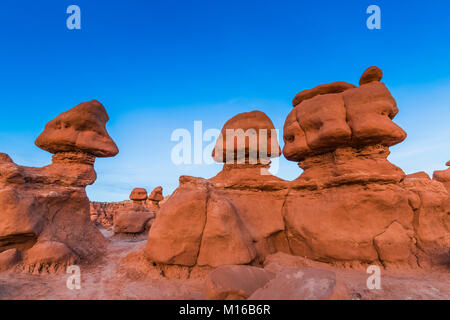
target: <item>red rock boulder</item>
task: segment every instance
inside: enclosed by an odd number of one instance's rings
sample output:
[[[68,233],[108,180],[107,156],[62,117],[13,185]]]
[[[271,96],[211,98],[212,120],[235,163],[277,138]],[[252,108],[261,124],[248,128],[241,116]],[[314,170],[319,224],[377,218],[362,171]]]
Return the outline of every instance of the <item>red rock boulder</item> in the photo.
[[[147,193],[146,189],[142,188],[136,188],[132,190],[132,191],[129,198],[133,201],[145,201],[147,198]]]
[[[284,224],[281,212],[287,190],[285,182],[269,173],[269,163],[261,163],[261,158],[256,157],[257,162],[250,161],[252,148],[248,144],[243,153],[243,163],[225,163],[222,171],[216,176],[208,180],[184,176],[180,177],[180,186],[165,203],[151,228],[145,252],[149,259],[159,264],[189,267],[216,267],[228,264],[248,264],[255,260],[263,260],[265,256],[278,250],[288,250],[286,238],[283,236]],[[224,127],[244,131],[250,129],[273,129],[271,121],[261,112],[242,113],[227,122]],[[230,146],[232,158],[236,160],[239,149]],[[261,135],[255,139],[267,143]],[[216,145],[221,145],[219,140]],[[271,150],[270,156],[274,156]]]
[[[278,273],[276,277],[268,282],[265,286],[256,290],[248,299],[251,300],[350,300],[350,296],[348,288],[343,282],[338,280],[335,273],[329,270],[310,268],[285,268],[282,272]]]
[[[154,217],[154,213],[149,211],[134,211],[121,211],[117,212],[114,218],[114,233],[131,234],[136,234],[141,233],[145,231],[147,227],[147,223]]]
[[[450,193],[450,168],[446,170],[436,171],[435,171],[433,175],[433,179],[443,184],[449,193]],[[448,166],[450,166],[450,161],[445,164]]]
[[[258,289],[263,287],[268,282],[274,278],[275,274],[260,268],[250,266],[234,265],[227,265],[219,267],[210,273],[206,279],[204,291],[205,297],[210,300],[245,300]]]
[[[387,267],[399,265],[422,268],[450,262],[450,218],[448,214],[448,193],[441,183],[428,179],[406,176],[402,170],[388,161],[389,147],[404,140],[407,134],[392,121],[399,110],[395,101],[384,84],[380,82],[382,71],[373,66],[362,75],[360,87],[343,83],[324,85],[300,93],[294,101],[294,108],[287,117],[284,128],[284,155],[289,160],[298,162],[304,172],[293,182],[284,181],[270,174],[267,162],[251,154],[259,149],[250,147],[252,139],[260,142],[261,136],[244,137],[241,148],[231,146],[224,151],[221,139],[217,142],[214,156],[228,154],[233,161],[241,159],[243,163],[226,163],[218,175],[210,179],[180,176],[180,186],[165,204],[150,230],[145,252],[147,259],[160,266],[193,270],[197,268],[214,268],[226,265],[263,263],[268,256],[278,252],[283,252],[313,260],[343,266],[376,264]],[[260,114],[240,114],[224,124],[224,129],[271,128],[271,124]],[[332,297],[332,289],[316,297]],[[335,288],[329,277],[330,288]]]
[[[262,111],[252,111],[236,115],[225,123],[217,140],[212,156],[218,162],[223,162],[229,164],[242,164],[249,163],[254,164],[262,162],[268,164],[270,158],[279,156],[281,152],[277,139],[277,135],[272,122]]]
[[[160,186],[158,186],[152,191],[148,198],[148,200],[154,201],[154,202],[158,203],[163,200],[164,200],[163,191],[162,187]]]

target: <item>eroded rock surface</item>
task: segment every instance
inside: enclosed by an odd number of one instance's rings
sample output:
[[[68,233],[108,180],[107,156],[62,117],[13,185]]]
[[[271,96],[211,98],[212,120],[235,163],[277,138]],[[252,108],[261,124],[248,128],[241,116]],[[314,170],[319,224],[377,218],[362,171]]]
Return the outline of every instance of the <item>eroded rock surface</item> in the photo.
[[[433,179],[441,183],[442,183],[449,193],[450,193],[450,168],[449,168],[445,170],[435,171],[433,175]],[[448,166],[450,166],[450,161],[449,161],[445,164]]]
[[[294,107],[287,117],[283,135],[285,142],[283,153],[287,159],[298,162],[304,172],[293,182],[284,181],[270,174],[268,161],[252,161],[251,150],[258,151],[248,134],[244,149],[237,144],[238,136],[232,145],[217,141],[215,155],[229,156],[235,163],[226,162],[221,173],[210,179],[180,176],[180,186],[166,203],[150,232],[145,252],[147,259],[160,267],[193,270],[199,267],[215,268],[224,265],[261,265],[268,256],[274,253],[283,252],[332,265],[344,266],[377,264],[383,267],[397,266],[423,268],[449,263],[450,227],[448,211],[449,194],[442,183],[428,179],[421,174],[407,177],[403,171],[388,161],[389,147],[401,142],[406,138],[406,133],[392,121],[398,112],[395,100],[381,80],[382,71],[373,66],[363,74],[359,87],[341,82],[334,83],[301,92],[294,100]],[[222,134],[228,129],[257,132],[253,139],[265,147],[267,141],[257,134],[259,128],[271,129],[271,121],[259,112],[241,114],[229,120],[224,126]],[[273,156],[270,151],[265,160]],[[239,150],[243,158],[237,156]]]
[[[0,153],[0,253],[17,249],[17,268],[34,273],[57,271],[68,264],[81,261],[90,261],[102,254],[106,240],[90,220],[89,215],[89,202],[84,187],[94,183],[96,176],[93,165],[96,157],[109,157],[118,154],[117,147],[106,131],[107,114],[104,107],[97,101],[93,100],[79,105],[60,115],[46,125],[44,130],[36,141],[36,145],[54,154],[50,165],[40,168],[20,166],[14,163],[8,155]]]
[[[348,289],[344,283],[336,278],[336,274],[332,271],[328,270],[309,268],[294,268],[290,267],[285,269],[277,274],[277,276],[262,287],[256,290],[248,299],[251,300],[350,300],[350,295]]]
[[[236,265],[225,265],[217,268],[208,275],[205,284],[204,293],[206,298],[212,300],[244,300],[249,298],[255,291],[263,286],[275,277],[275,274],[264,269],[250,266]]]

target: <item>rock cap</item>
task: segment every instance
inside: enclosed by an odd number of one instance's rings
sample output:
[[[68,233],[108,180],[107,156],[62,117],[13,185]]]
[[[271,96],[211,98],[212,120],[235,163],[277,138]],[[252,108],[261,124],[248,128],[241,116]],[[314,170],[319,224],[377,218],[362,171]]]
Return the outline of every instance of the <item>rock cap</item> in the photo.
[[[375,81],[381,81],[382,77],[383,77],[383,73],[381,69],[375,66],[372,66],[367,69],[366,70],[362,75],[359,82],[360,85],[366,84]]]
[[[161,186],[158,186],[153,190],[148,198],[148,200],[156,201],[158,202],[164,200],[164,197],[162,191],[163,190]]]
[[[142,188],[134,188],[129,196],[130,200],[137,201],[143,201],[147,199],[147,193],[146,189]]]
[[[277,139],[277,134],[273,124],[269,117],[263,112],[255,110],[255,111],[241,113],[233,117],[226,122],[223,127],[212,154],[213,159],[218,162],[233,163],[237,162],[248,163],[254,161],[255,164],[262,160],[263,161],[269,162],[267,159],[280,156],[281,152]]]
[[[95,99],[88,102],[84,102],[67,111],[60,114],[54,119],[47,123],[44,130],[34,142],[40,148],[54,154],[62,152],[75,152],[86,153],[98,157],[110,157],[114,156],[118,153],[118,149],[116,145],[109,135],[106,129],[106,124],[109,119],[108,115],[103,105]]]
[[[379,145],[390,147],[403,141],[406,137],[406,133],[392,121],[398,112],[397,103],[385,85],[377,80],[381,79],[382,71],[376,67],[371,67],[366,70],[361,78],[364,85],[358,87],[340,82],[318,86],[316,88],[300,92],[294,100],[294,107],[285,120],[283,137],[285,142],[283,153],[288,160],[300,162],[307,157],[329,153],[339,148],[351,147],[356,149],[360,149],[368,146]]]

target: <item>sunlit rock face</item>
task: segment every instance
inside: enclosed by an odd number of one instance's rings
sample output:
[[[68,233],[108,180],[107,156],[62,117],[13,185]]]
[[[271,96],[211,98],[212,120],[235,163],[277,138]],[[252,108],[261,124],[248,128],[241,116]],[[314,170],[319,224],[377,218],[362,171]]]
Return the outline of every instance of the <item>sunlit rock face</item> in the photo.
[[[437,181],[443,184],[449,193],[450,191],[450,168],[443,170],[435,171],[433,175],[433,180]],[[446,164],[446,165],[450,167],[450,162],[449,160]]]
[[[432,263],[444,263],[448,260],[449,234],[449,219],[446,213],[446,202],[448,195],[442,187],[422,175],[406,177],[403,171],[388,161],[389,147],[403,141],[407,134],[392,121],[399,110],[395,101],[384,84],[380,82],[382,75],[381,69],[371,66],[361,77],[360,86],[342,85],[336,90],[336,84],[324,85],[299,93],[297,97],[307,97],[302,99],[294,99],[294,108],[287,117],[284,128],[284,155],[288,160],[297,161],[304,172],[291,185],[292,190],[284,206],[284,217],[291,250],[294,254],[334,263],[355,263],[407,264],[411,266],[424,266]],[[429,232],[432,224],[436,233]]]
[[[288,116],[284,126],[284,144],[283,155],[289,160],[298,162],[305,171],[299,179],[320,185],[332,185],[344,180],[353,181],[376,181],[399,182],[404,176],[404,172],[387,161],[390,146],[400,143],[406,138],[406,133],[392,121],[398,112],[396,102],[384,84],[380,82],[382,73],[377,67],[371,67],[363,75],[360,82],[362,85],[358,87],[349,84],[341,86],[339,92],[336,92],[335,84],[322,85],[315,88],[300,92],[294,100],[294,108]]]
[[[41,168],[25,167],[15,164],[7,154],[0,154],[0,252],[12,249],[18,250],[16,268],[36,273],[57,271],[74,262],[89,261],[102,254],[106,241],[91,221],[89,215],[89,202],[85,190],[86,186],[94,183],[96,179],[94,164],[96,157],[109,157],[118,154],[117,147],[106,131],[107,114],[102,104],[95,100],[89,102],[85,102],[63,113],[48,123],[36,141],[36,145],[54,154],[50,165]]]
[[[218,162],[227,156],[233,160],[245,160],[240,163],[225,163],[222,172],[210,179],[181,176],[179,187],[165,204],[150,230],[145,256],[168,274],[168,269],[193,271],[203,267],[211,268],[232,264],[261,264],[270,253],[283,252],[341,266],[376,264],[384,266],[408,266],[416,269],[449,262],[450,232],[448,193],[443,184],[420,175],[407,178],[402,170],[388,161],[389,147],[402,142],[407,134],[393,122],[398,110],[395,100],[381,80],[382,72],[378,67],[371,67],[362,75],[359,87],[342,81],[323,85],[298,93],[293,102],[294,107],[287,117],[283,133],[284,143],[283,154],[289,160],[297,162],[305,171],[292,183],[278,178],[268,173],[269,161],[252,161],[250,144],[243,144],[241,149],[223,141],[225,129],[273,128],[271,121],[261,114],[244,113],[232,118],[225,124],[213,155]],[[266,148],[268,160],[277,148]]]
[[[180,177],[180,186],[170,197],[161,209],[150,231],[145,252],[149,259],[166,266],[182,267],[215,267],[226,264],[249,264],[257,260],[261,261],[266,255],[279,250],[289,250],[286,239],[283,235],[284,225],[281,210],[288,190],[286,182],[269,173],[270,159],[280,155],[280,150],[272,121],[263,113],[257,110],[236,115],[225,123],[213,154],[216,161],[225,163],[222,171],[210,180],[184,176]],[[234,145],[226,135],[226,130],[235,130]],[[243,142],[240,146],[239,139]]]

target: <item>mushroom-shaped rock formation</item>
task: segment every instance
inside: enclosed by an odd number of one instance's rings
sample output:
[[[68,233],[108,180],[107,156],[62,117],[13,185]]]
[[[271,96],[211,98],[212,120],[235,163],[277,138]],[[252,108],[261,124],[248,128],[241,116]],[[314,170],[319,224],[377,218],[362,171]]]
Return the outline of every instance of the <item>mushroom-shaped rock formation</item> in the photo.
[[[160,186],[158,186],[152,191],[148,198],[148,200],[154,201],[154,202],[158,203],[163,200],[164,200],[163,191],[162,187]]]
[[[71,109],[61,114],[46,125],[44,130],[36,140],[36,145],[40,148],[54,154],[62,152],[68,152],[85,153],[97,157],[113,157],[118,153],[118,149],[116,145],[109,135],[106,129],[106,123],[109,118],[103,105],[95,99],[91,101],[82,103]]]
[[[49,122],[44,131],[36,141],[37,145],[54,154],[52,164],[41,168],[18,166],[5,154],[0,154],[0,252],[13,249],[18,250],[17,268],[35,273],[63,270],[65,265],[75,262],[89,261],[99,256],[103,252],[106,240],[90,220],[89,213],[89,201],[84,187],[95,182],[96,176],[93,165],[97,156],[113,156],[119,151],[109,136],[105,128],[108,117],[103,106],[98,101],[91,101],[77,106]]]
[[[262,180],[269,182],[282,181],[268,172],[271,163],[270,158],[280,157],[281,151],[277,138],[277,133],[270,118],[264,113],[260,111],[252,111],[238,114],[227,121],[223,127],[213,150],[212,156],[215,161],[225,163],[222,171],[215,177],[210,180],[217,184],[253,184],[261,186]]]
[[[95,202],[90,202],[90,216],[92,221],[99,225],[102,225],[106,227],[114,226],[115,233],[141,233],[148,230],[160,208],[159,205],[160,201],[164,200],[162,193],[162,187],[156,187],[147,199],[147,190],[143,188],[137,188],[133,189],[129,197],[132,201],[111,202],[107,203]],[[145,225],[145,227],[137,227],[135,225]],[[150,217],[145,220],[145,216]],[[130,230],[139,230],[137,231],[128,231]]]
[[[382,70],[375,66],[373,66],[366,69],[366,70],[361,77],[359,83],[361,85],[369,83],[375,81],[381,81],[383,74]]]
[[[115,211],[110,214],[113,218],[114,233],[118,234],[138,234],[149,230],[152,224],[155,216],[160,207],[152,201],[147,201],[147,191],[143,188],[134,188],[130,195],[131,202],[116,203],[111,209]],[[116,204],[122,204],[119,206]]]
[[[147,193],[146,189],[142,188],[134,188],[131,193],[129,198],[133,201],[145,201],[147,198]]]
[[[287,190],[285,181],[271,175],[268,171],[269,163],[261,163],[262,158],[256,157],[256,161],[252,164],[250,154],[259,148],[249,143],[243,149],[244,159],[243,163],[225,163],[222,172],[210,180],[184,176],[180,177],[180,185],[161,208],[150,231],[145,253],[148,259],[167,268],[215,267],[227,264],[248,264],[254,261],[262,261],[266,255],[279,251],[289,251],[284,233],[284,225],[281,212]],[[259,111],[239,114],[225,124],[223,133],[230,128],[244,132],[250,129],[257,133],[254,138],[267,153],[264,158],[274,157],[279,148],[277,143],[265,141],[266,137],[258,134],[256,129],[274,129],[273,124],[265,114]],[[215,154],[226,154],[228,150],[222,150],[218,141]],[[230,146],[230,153],[238,160],[236,147]],[[277,142],[276,132],[274,130],[267,138]]]
[[[402,170],[391,164],[386,159],[390,153],[388,147],[403,141],[406,137],[406,133],[392,121],[398,111],[396,102],[384,84],[380,82],[382,71],[375,67],[371,67],[363,75],[361,81],[363,85],[356,87],[352,85],[340,86],[338,91],[335,84],[322,85],[312,89],[303,91],[296,96],[307,96],[307,99],[294,99],[294,108],[288,116],[284,126],[284,138],[285,144],[283,152],[287,160],[296,161],[305,171],[301,178],[303,182],[325,185],[339,184],[342,180],[351,181],[394,181],[399,182],[405,175]]]
[[[433,175],[433,179],[443,184],[450,194],[450,168],[449,168],[445,170],[435,171]],[[450,167],[450,162],[449,160],[446,164],[446,165]]]
[[[417,269],[449,262],[450,233],[449,200],[448,193],[440,182],[418,176],[406,177],[402,170],[388,162],[389,147],[404,140],[407,134],[391,121],[398,111],[395,101],[384,84],[380,82],[382,71],[372,66],[363,76],[359,87],[341,82],[321,86],[298,95],[293,109],[287,117],[284,129],[284,155],[305,169],[302,175],[291,183],[268,174],[261,174],[260,162],[250,163],[252,148],[244,147],[244,164],[225,164],[222,172],[210,180],[184,176],[180,177],[180,185],[161,209],[150,231],[144,254],[164,274],[198,274],[202,268],[215,268],[223,265],[260,264],[271,254],[281,252],[339,266],[357,266],[375,264],[382,266],[408,265]],[[269,127],[265,117],[244,114],[230,120],[224,127],[236,128]],[[241,159],[235,153],[241,149],[229,149],[224,153],[219,142],[214,155],[231,153],[233,161]]]
[[[275,129],[271,120],[262,111],[252,111],[239,114],[235,116],[226,122],[221,131],[212,155],[217,162],[224,162],[228,164],[246,164],[244,163],[256,164],[261,162],[268,163],[271,157],[278,157],[281,153],[278,143]]]
[[[284,155],[288,160],[297,161],[304,171],[299,178],[292,182],[291,189],[283,208],[283,214],[289,246],[293,254],[317,260],[335,263],[367,263],[424,265],[431,260],[437,263],[444,263],[449,259],[448,250],[450,242],[449,232],[450,220],[445,214],[446,198],[445,190],[435,182],[415,176],[405,177],[403,171],[388,161],[389,147],[404,140],[407,134],[392,121],[398,111],[396,103],[384,84],[380,82],[383,73],[377,67],[371,67],[362,75],[359,87],[341,86],[342,90],[336,90],[333,84],[327,94],[324,85],[306,92],[316,92],[296,104],[286,119],[284,130]]]

